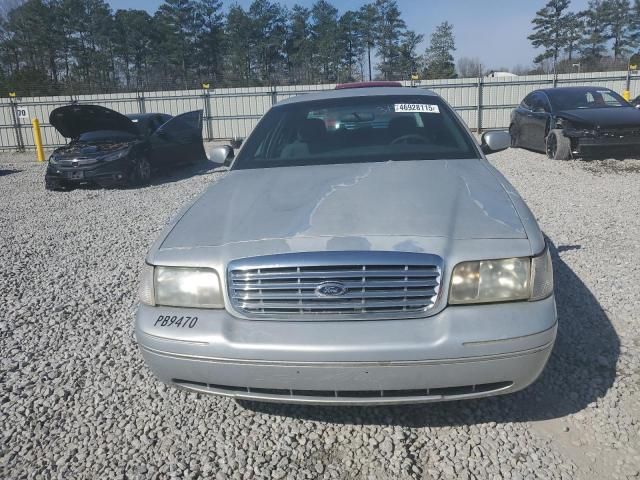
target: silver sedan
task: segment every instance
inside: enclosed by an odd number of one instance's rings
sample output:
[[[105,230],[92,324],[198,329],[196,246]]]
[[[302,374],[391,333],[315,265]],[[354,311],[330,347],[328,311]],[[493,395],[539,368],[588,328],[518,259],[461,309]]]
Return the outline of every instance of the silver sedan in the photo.
[[[551,259],[544,238],[530,210],[507,180],[486,161],[485,154],[509,147],[507,132],[488,132],[479,145],[447,103],[429,90],[395,87],[371,87],[304,95],[281,102],[265,115],[236,155],[231,147],[220,147],[211,154],[213,160],[232,164],[229,172],[177,216],[151,248],[142,276],[135,334],[146,362],[161,381],[186,389],[244,399],[311,404],[395,404],[464,399],[515,392],[534,382],[544,368],[554,343],[557,325]]]

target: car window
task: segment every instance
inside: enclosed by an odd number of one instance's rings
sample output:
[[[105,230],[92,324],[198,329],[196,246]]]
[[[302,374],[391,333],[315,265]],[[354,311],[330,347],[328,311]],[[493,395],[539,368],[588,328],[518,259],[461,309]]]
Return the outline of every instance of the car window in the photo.
[[[527,109],[531,109],[532,107],[532,101],[533,97],[535,94],[535,92],[533,92],[526,96],[521,103],[521,106]]]
[[[556,110],[586,109],[597,108],[605,108],[629,106],[627,102],[618,94],[608,89],[599,89],[556,90],[551,90],[548,92],[551,102]]]
[[[544,95],[538,92],[532,95],[531,102],[531,110],[537,110],[541,109],[547,112],[551,111],[550,110],[547,101]]]
[[[345,98],[287,104],[273,108],[264,117],[246,142],[234,164],[234,169],[298,165],[305,165],[400,160],[459,159],[479,158],[472,139],[446,104],[437,97],[419,96],[372,96]]]

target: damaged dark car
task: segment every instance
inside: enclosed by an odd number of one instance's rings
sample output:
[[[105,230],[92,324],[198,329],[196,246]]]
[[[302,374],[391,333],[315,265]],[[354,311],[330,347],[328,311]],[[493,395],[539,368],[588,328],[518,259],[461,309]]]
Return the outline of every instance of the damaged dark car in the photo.
[[[537,90],[529,94],[511,114],[510,131],[513,146],[545,152],[549,158],[565,160],[579,156],[598,155],[615,151],[627,154],[638,154],[640,150],[640,112],[615,92],[607,88],[595,87],[566,87]]]
[[[70,139],[69,143],[56,149],[50,156],[45,177],[45,187],[50,190],[62,190],[85,184],[91,184],[105,187],[112,186],[140,186],[149,182],[153,174],[160,169],[167,170],[180,165],[206,160],[202,136],[202,110],[194,111],[173,117],[169,115],[156,113],[124,115],[110,109],[96,105],[68,105],[52,110],[49,123],[64,137]]]

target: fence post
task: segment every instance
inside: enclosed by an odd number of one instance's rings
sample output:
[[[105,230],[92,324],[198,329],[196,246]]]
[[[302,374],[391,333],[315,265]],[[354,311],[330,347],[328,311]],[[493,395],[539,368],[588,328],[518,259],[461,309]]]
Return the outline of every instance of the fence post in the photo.
[[[204,99],[204,109],[206,122],[207,140],[211,141],[213,137],[212,124],[211,112],[210,93],[208,89],[204,89],[203,95]]]
[[[15,131],[17,151],[25,151],[24,140],[22,135],[22,131],[17,111],[18,105],[16,99],[11,97],[10,101],[12,116]]]
[[[482,133],[482,120],[483,84],[483,78],[479,75],[477,85],[477,133]]]
[[[275,86],[272,87],[271,96],[271,104],[274,105],[277,103],[277,87]]]
[[[146,113],[146,109],[145,102],[144,92],[138,92],[140,91],[136,92],[138,105],[140,115]]]

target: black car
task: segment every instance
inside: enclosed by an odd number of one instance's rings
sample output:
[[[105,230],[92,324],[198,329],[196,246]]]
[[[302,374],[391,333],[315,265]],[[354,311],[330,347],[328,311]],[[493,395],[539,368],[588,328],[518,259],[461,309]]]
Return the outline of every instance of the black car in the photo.
[[[173,117],[169,115],[156,113],[125,115],[104,107],[95,105],[70,105],[57,108],[51,112],[50,123],[65,137],[72,140],[66,145],[58,148],[50,155],[45,181],[46,189],[65,189],[81,184],[96,184],[102,186],[127,185],[142,185],[150,180],[152,172],[160,168],[169,168],[182,164],[195,162],[206,159],[202,136],[202,111],[193,111]]]
[[[607,148],[620,147],[635,153],[640,150],[640,111],[627,102],[619,95],[610,89],[598,87],[566,87],[537,90],[530,93],[512,113],[509,129],[514,147],[522,147],[546,152],[550,159],[569,159],[576,155],[583,155]]]

